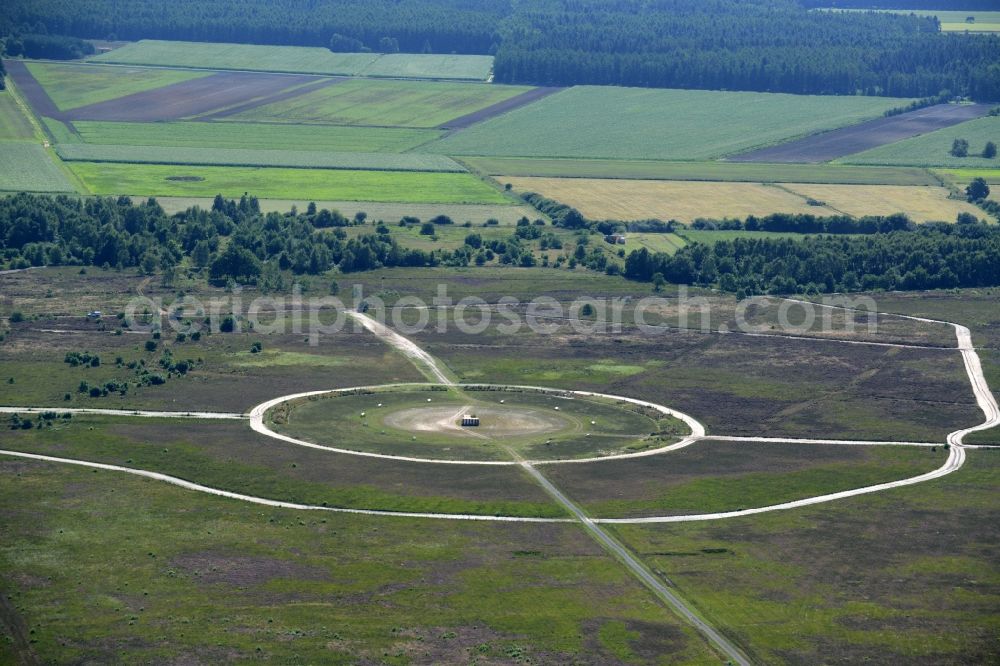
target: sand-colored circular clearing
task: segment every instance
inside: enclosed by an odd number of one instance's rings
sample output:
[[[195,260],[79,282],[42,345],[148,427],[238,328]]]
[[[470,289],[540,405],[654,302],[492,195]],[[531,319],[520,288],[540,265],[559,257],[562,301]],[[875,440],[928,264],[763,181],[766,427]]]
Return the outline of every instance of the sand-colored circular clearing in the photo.
[[[483,438],[516,437],[532,435],[540,435],[576,429],[578,425],[575,420],[567,418],[557,412],[550,412],[524,407],[486,407],[479,405],[450,406],[409,408],[384,416],[383,423],[390,427],[409,432],[434,433]],[[461,423],[464,416],[474,416],[480,418],[480,425],[476,427],[463,427]]]

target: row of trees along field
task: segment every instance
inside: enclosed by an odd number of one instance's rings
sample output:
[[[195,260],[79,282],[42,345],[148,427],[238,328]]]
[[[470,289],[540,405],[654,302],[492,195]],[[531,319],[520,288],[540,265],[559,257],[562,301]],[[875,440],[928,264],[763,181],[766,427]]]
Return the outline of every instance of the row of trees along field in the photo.
[[[627,256],[624,274],[631,279],[654,282],[658,275],[673,283],[717,285],[723,290],[741,295],[844,292],[877,290],[917,290],[964,287],[987,287],[1000,285],[1000,228],[979,223],[953,225],[934,223],[912,230],[865,236],[807,236],[800,240],[749,237],[717,242],[711,246],[696,243],[685,247],[672,256],[650,252],[644,248]]]
[[[508,240],[487,242],[471,232],[462,248],[429,252],[399,247],[384,224],[377,224],[375,232],[348,239],[343,227],[365,221],[360,215],[352,219],[310,205],[306,211],[262,214],[255,198],[245,197],[237,202],[217,197],[210,211],[193,208],[169,217],[153,199],[136,205],[127,198],[88,199],[20,194],[0,200],[0,253],[4,265],[14,268],[49,265],[92,265],[171,274],[183,260],[215,281],[233,280],[273,288],[282,283],[282,274],[320,274],[335,268],[345,273],[391,266],[466,265],[498,257],[502,264],[534,265],[532,251],[523,243],[551,236],[561,248],[561,240],[543,230],[544,223],[522,221]],[[671,256],[638,249],[626,257],[624,275],[637,281],[719,285],[724,290],[742,294],[1000,286],[1000,228],[983,224],[970,217],[956,225],[930,224],[907,230],[858,236],[813,235],[798,240],[748,237],[708,244],[692,243]],[[589,253],[585,239],[580,237],[570,265],[605,270],[607,257],[596,248]],[[413,218],[405,218],[399,224],[420,223]],[[448,224],[444,217],[435,224]]]
[[[496,81],[558,85],[595,84],[827,94],[867,94],[925,98],[945,90],[983,100],[1000,100],[1000,36],[941,34],[936,18],[883,13],[810,11],[798,0],[535,0],[526,3],[507,0],[372,0],[362,3],[337,0],[321,3],[301,3],[290,0],[178,0],[167,4],[156,0],[8,0],[0,25],[0,35],[21,25],[24,32],[135,40],[141,38],[329,46],[337,50],[362,49],[444,53],[496,54]]]

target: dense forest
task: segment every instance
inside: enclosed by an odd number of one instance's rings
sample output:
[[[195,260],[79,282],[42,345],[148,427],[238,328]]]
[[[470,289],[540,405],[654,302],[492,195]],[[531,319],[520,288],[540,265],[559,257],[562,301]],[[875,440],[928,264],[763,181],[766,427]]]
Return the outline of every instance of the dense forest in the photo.
[[[467,243],[456,250],[423,251],[401,247],[392,237],[388,225],[378,222],[372,231],[348,239],[344,227],[365,223],[364,214],[348,219],[337,212],[310,206],[304,211],[261,213],[257,199],[246,196],[236,201],[217,196],[210,211],[196,207],[168,216],[154,199],[135,204],[127,197],[82,199],[73,197],[21,194],[0,199],[0,266],[16,269],[34,266],[75,265],[138,270],[146,274],[175,272],[182,263],[216,282],[234,281],[273,289],[284,283],[284,275],[317,275],[336,268],[345,273],[397,266],[462,266],[496,260],[501,264],[534,265],[534,255],[527,243],[541,238],[542,244],[559,242],[545,237],[538,224],[523,220],[508,240],[476,243],[472,232]],[[436,226],[455,224],[443,214],[426,222],[414,217],[405,217],[396,224],[427,228],[432,235]]]
[[[997,10],[998,6],[996,0],[800,0],[806,8],[827,8],[884,10],[885,9],[952,11],[978,11]]]
[[[945,90],[983,100],[1000,100],[1000,36],[941,34],[936,18],[863,12],[815,12],[796,0],[500,0],[373,0],[363,3],[334,0],[325,3],[258,0],[179,0],[170,4],[148,0],[9,0],[0,24],[0,35],[18,30],[24,33],[135,40],[141,38],[307,45],[376,50],[388,43],[404,52],[496,54],[496,81],[555,85],[596,84],[828,94],[868,94],[913,97],[933,96]]]
[[[742,238],[718,242],[711,246],[696,243],[685,247],[672,256],[652,253],[645,249],[633,252],[626,259],[625,276],[633,279],[652,282],[657,274],[673,283],[717,285],[723,290],[741,295],[850,292],[877,290],[916,290],[967,287],[1000,286],[1000,228],[977,223],[955,225],[941,224],[924,225],[914,230],[867,236],[808,236],[800,240],[764,238]]]
[[[1000,37],[940,34],[936,19],[902,15],[849,12],[807,12],[793,0],[652,0],[640,4],[632,0],[546,0],[532,3],[505,23],[496,63],[496,80],[508,82],[525,81],[546,84],[616,84],[657,87],[725,89],[821,94],[865,94],[914,97],[932,96],[944,90],[986,100],[1000,99]]]

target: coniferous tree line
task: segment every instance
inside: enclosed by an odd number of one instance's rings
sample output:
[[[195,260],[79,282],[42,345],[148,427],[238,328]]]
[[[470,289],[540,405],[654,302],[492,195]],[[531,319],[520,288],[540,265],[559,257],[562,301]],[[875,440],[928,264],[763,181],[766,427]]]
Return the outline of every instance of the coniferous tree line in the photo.
[[[339,51],[357,50],[481,54],[496,54],[496,81],[558,85],[590,84],[764,91],[821,94],[865,94],[929,98],[945,91],[982,100],[1000,100],[1000,37],[992,35],[941,34],[936,18],[865,12],[815,12],[798,0],[537,0],[513,3],[509,0],[372,0],[362,3],[337,0],[321,3],[299,3],[288,0],[178,0],[169,4],[147,0],[9,0],[2,21],[24,33],[135,40],[143,38],[317,46],[327,46]]]

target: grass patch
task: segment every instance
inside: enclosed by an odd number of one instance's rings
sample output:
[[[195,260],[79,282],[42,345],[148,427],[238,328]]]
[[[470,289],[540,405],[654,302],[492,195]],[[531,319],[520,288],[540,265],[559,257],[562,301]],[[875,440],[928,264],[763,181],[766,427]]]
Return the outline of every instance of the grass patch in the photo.
[[[190,122],[143,123],[79,121],[74,123],[80,137],[74,141],[94,144],[117,145],[239,149],[382,153],[401,153],[442,135],[440,131],[397,128],[343,127],[304,126],[298,125]]]
[[[60,110],[64,111],[88,105],[207,76],[205,73],[186,71],[148,68],[107,67],[88,65],[60,64],[42,62],[28,62],[27,68]]]
[[[681,248],[687,245],[687,241],[680,234],[640,233],[628,233],[625,247],[627,252],[637,249],[645,248],[652,252],[672,254]]]
[[[429,147],[430,151],[453,155],[683,160],[711,159],[882,116],[883,111],[904,104],[907,100],[866,97],[810,96],[758,93],[669,90],[584,86],[572,88],[445,138]]]
[[[334,53],[325,48],[146,40],[141,40],[90,59],[95,62],[232,70],[243,70],[337,75],[474,80],[485,80],[492,68],[493,56],[393,54],[387,55],[368,53]]]
[[[74,192],[75,189],[66,176],[47,151],[40,145],[30,143],[12,142],[3,144],[3,158],[0,162],[0,191],[63,192]]]
[[[987,141],[1000,142],[1000,117],[984,117],[846,157],[841,160],[848,164],[898,165],[954,168],[958,169],[995,168],[1000,164],[998,158],[988,159],[980,157]],[[961,158],[949,154],[955,139],[966,139],[969,143],[969,156]]]
[[[357,79],[347,81],[290,99],[254,108],[230,117],[235,121],[346,125],[392,126],[430,129],[453,119],[482,109],[530,90],[526,87],[446,82],[384,81]]]
[[[357,200],[361,201],[467,203],[503,203],[508,200],[499,192],[470,174],[388,172],[336,170],[186,166],[73,162],[69,166],[94,194],[113,195],[207,197],[220,193],[227,197],[239,197],[247,191],[261,197],[285,199],[299,197],[317,200]],[[177,178],[196,178],[200,180],[171,180]]]
[[[360,170],[444,172],[463,172],[463,167],[447,157],[434,155],[370,153],[339,153],[312,151],[228,149],[220,148],[136,146],[101,145],[71,143],[58,145],[55,150],[64,161],[117,162],[147,164],[181,164],[217,166],[279,167]]]
[[[757,183],[790,181],[812,183],[915,185],[938,185],[938,181],[924,170],[917,168],[882,168],[849,166],[845,165],[767,164],[732,162],[673,162],[641,160],[561,159],[484,157],[467,157],[461,160],[474,169],[495,176],[610,178],[651,180],[745,182]]]

